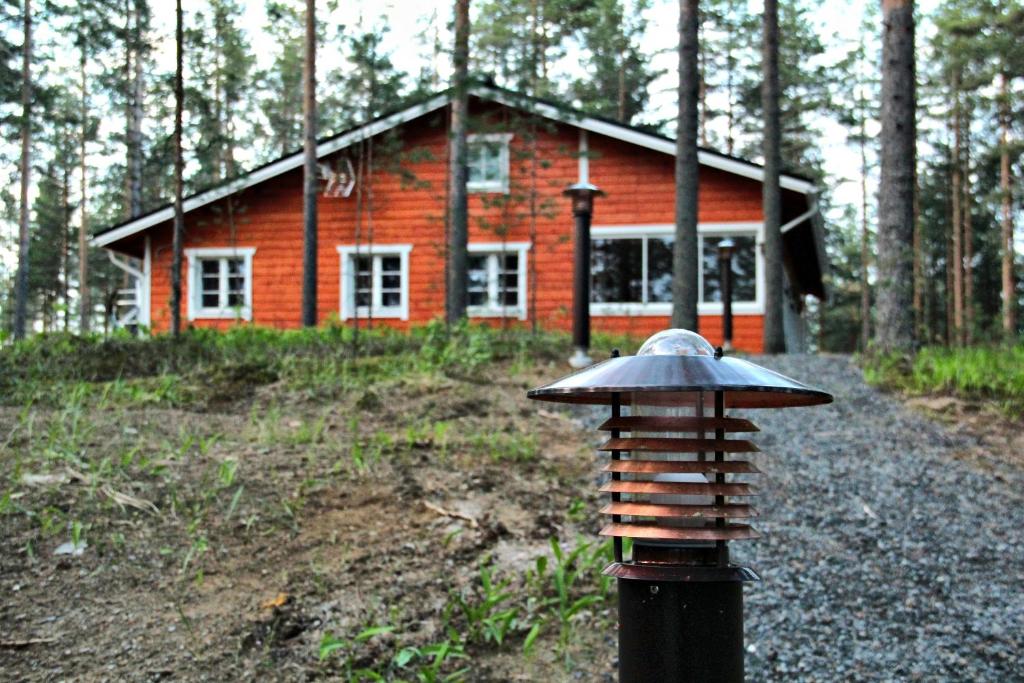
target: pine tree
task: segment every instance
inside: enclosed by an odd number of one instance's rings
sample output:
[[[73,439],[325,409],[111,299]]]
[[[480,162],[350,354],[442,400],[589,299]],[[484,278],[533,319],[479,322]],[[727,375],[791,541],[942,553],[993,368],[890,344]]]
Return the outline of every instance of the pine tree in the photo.
[[[184,49],[184,22],[181,0],[176,0],[175,11],[176,21],[175,38],[176,52],[174,86],[175,113],[174,118],[174,187],[171,280],[171,333],[176,337],[181,333],[181,283],[182,253],[184,233],[183,186],[183,119],[184,97],[183,69]]]
[[[676,200],[675,204],[676,216],[672,279],[672,327],[698,331],[698,225],[698,180],[699,166],[697,152],[698,98],[698,4],[696,0],[681,0],[680,5],[679,34],[679,100],[675,168]]]
[[[914,341],[912,301],[912,259],[911,246],[913,237],[916,145],[915,102],[914,11],[913,0],[882,0],[883,30],[881,121],[881,171],[879,199],[878,262],[879,273],[876,323],[878,348],[881,352],[909,351]]]
[[[468,229],[467,166],[468,91],[469,85],[468,71],[470,23],[469,16],[469,0],[455,0],[455,41],[453,53],[453,70],[450,127],[448,219],[449,223],[446,307],[446,320],[450,326],[465,318],[467,302],[468,258]]]
[[[15,339],[25,338],[27,322],[30,241],[29,228],[29,191],[31,182],[32,108],[32,92],[33,78],[31,70],[32,56],[32,13],[31,0],[24,0],[23,17],[21,119],[20,204],[19,227],[18,264],[15,291],[15,311],[13,329]]]
[[[650,8],[650,0],[641,0],[633,5],[628,15],[622,0],[596,0],[581,17],[580,41],[587,55],[582,63],[586,77],[574,79],[570,88],[570,95],[577,100],[583,110],[630,125],[644,111],[648,102],[648,87],[662,73],[652,68],[649,55],[644,53],[642,45],[647,26],[643,13]]]
[[[302,321],[304,326],[311,327],[317,325],[317,153],[316,53],[317,47],[315,0],[306,0],[303,75],[304,149],[304,179],[303,202],[304,237],[302,303]]]
[[[765,0],[764,6],[762,66],[763,70],[762,105],[764,120],[763,146],[764,168],[763,192],[765,287],[765,307],[763,337],[765,353],[783,353],[786,349],[783,320],[783,310],[784,302],[781,223],[781,195],[780,184],[781,162],[781,126],[779,106],[779,43],[778,6],[776,0]]]
[[[270,43],[278,48],[272,67],[260,74],[263,93],[259,105],[266,124],[264,136],[269,138],[270,157],[292,153],[302,144],[303,128],[301,102],[296,94],[302,91],[304,28],[302,6],[293,0],[268,0],[266,7],[268,23],[264,29],[270,38]]]

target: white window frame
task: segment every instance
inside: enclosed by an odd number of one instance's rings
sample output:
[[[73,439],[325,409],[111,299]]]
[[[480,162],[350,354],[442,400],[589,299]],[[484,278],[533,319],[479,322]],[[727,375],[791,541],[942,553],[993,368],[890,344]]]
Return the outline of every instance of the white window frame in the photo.
[[[253,298],[253,259],[256,247],[219,247],[217,248],[190,248],[185,250],[188,266],[188,307],[187,316],[189,321],[204,319],[239,319],[248,321],[252,320]],[[239,307],[220,306],[216,307],[203,307],[202,302],[202,279],[200,263],[205,260],[221,260],[220,281],[220,297],[226,301],[227,291],[226,258],[242,258],[243,264],[244,286],[243,290],[244,304]]]
[[[493,259],[488,259],[488,298],[493,301],[498,301],[500,297],[500,286],[498,274],[500,270],[500,257],[514,252],[517,256],[517,304],[513,306],[489,305],[467,307],[467,316],[472,317],[516,317],[521,320],[525,320],[527,316],[527,258],[531,246],[530,242],[480,242],[468,244],[468,252],[472,254],[493,256]]]
[[[698,296],[703,299],[703,246],[705,237],[720,237],[746,235],[755,237],[755,288],[756,296],[753,302],[733,302],[732,312],[739,315],[758,315],[764,313],[765,269],[763,246],[764,236],[763,222],[737,222],[733,223],[699,223],[698,228],[697,263],[698,281]],[[590,239],[642,238],[674,236],[676,227],[672,224],[650,224],[646,225],[622,225],[592,227]],[[671,315],[672,302],[640,303],[599,303],[591,302],[590,314],[594,316],[626,315],[631,316],[662,316]],[[720,302],[706,302],[698,300],[698,315],[722,315],[724,305]],[[647,279],[647,249],[643,250],[642,277],[645,284]]]
[[[371,246],[339,245],[337,249],[341,260],[340,279],[341,320],[356,318],[387,318],[405,320],[409,320],[409,257],[413,244],[375,244]],[[401,301],[399,306],[382,306],[381,301],[381,276],[380,259],[388,256],[400,258],[400,291]],[[371,286],[371,306],[355,306],[355,279],[356,275],[355,260],[356,255],[372,257]]]
[[[513,137],[512,133],[492,133],[490,134],[472,134],[467,136],[467,168],[470,151],[474,143],[499,143],[499,164],[501,171],[501,179],[494,181],[468,181],[468,167],[467,170],[467,191],[475,193],[509,193],[510,161],[509,144]]]

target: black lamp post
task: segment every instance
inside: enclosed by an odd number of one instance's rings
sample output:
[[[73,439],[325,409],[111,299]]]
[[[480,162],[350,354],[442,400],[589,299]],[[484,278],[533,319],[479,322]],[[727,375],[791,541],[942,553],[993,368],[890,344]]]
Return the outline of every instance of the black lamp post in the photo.
[[[604,194],[594,185],[583,181],[567,187],[563,194],[572,199],[572,208],[575,224],[574,237],[575,241],[573,275],[573,336],[574,354],[568,361],[573,368],[583,368],[591,365],[593,361],[589,356],[590,332],[589,303],[590,303],[591,249],[590,230],[594,197]]]
[[[735,242],[730,238],[726,237],[719,242],[718,246],[719,268],[722,304],[723,308],[723,348],[725,352],[733,351],[732,284],[732,273],[731,264],[735,249]]]
[[[724,356],[699,335],[685,330],[666,330],[648,338],[636,356],[614,357],[527,393],[533,399],[570,403],[610,405],[611,416],[598,428],[612,437],[597,449],[611,455],[603,470],[611,475],[599,490],[610,494],[611,502],[600,511],[612,519],[599,533],[615,540],[615,560],[603,572],[618,579],[619,609],[619,680],[624,683],[742,683],[744,670],[742,582],[759,580],[754,570],[729,563],[728,541],[758,538],[758,533],[745,523],[757,513],[747,502],[756,489],[744,480],[759,471],[751,461],[726,459],[727,454],[757,452],[758,448],[748,440],[726,438],[726,434],[759,431],[748,419],[727,416],[726,408],[774,408],[823,404],[834,400],[830,395],[743,360]],[[633,539],[632,552],[625,557],[623,538]]]

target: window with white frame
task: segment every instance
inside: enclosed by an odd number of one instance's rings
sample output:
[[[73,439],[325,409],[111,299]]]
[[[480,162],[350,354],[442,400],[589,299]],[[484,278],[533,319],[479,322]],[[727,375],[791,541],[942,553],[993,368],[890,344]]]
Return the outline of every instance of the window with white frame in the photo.
[[[509,187],[509,144],[512,134],[478,134],[467,136],[467,190],[471,192],[507,192]]]
[[[341,318],[348,319],[353,317],[398,318],[404,320],[408,319],[409,300],[409,255],[412,245],[374,245],[370,247],[340,246],[338,250],[341,260]]]
[[[669,225],[597,227],[592,229],[591,259],[591,313],[598,315],[666,315],[671,312],[672,257],[674,242],[674,227]],[[720,241],[728,235],[736,245],[732,261],[734,313],[763,313],[762,298],[763,257],[757,247],[761,227],[757,224],[702,224],[699,228],[698,280],[700,296],[698,308],[701,314],[715,314],[721,312],[721,294],[717,248]]]
[[[756,234],[734,234],[729,236],[735,244],[731,261],[731,274],[732,302],[737,303],[755,303],[757,299],[757,267]],[[723,235],[701,235],[701,249],[703,264],[701,275],[701,303],[718,303],[722,302],[720,263],[717,246],[727,236]]]
[[[478,317],[499,316],[517,316],[525,320],[526,306],[526,266],[529,243],[518,242],[514,243],[478,243],[469,245],[468,279],[467,286],[467,315]]]
[[[252,316],[252,260],[255,248],[197,248],[186,250],[189,278],[188,316],[190,320],[209,318],[250,320]]]

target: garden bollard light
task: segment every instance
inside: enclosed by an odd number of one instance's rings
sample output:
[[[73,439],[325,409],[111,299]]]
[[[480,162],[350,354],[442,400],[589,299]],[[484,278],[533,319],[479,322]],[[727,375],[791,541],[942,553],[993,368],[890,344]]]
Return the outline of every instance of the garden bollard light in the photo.
[[[567,403],[609,405],[612,415],[598,428],[612,437],[598,448],[611,456],[602,469],[611,477],[600,489],[612,499],[600,512],[612,521],[599,532],[614,539],[615,560],[603,573],[617,578],[619,599],[619,680],[624,683],[741,682],[744,670],[742,582],[760,580],[752,569],[730,564],[728,542],[759,537],[749,525],[732,521],[753,518],[757,512],[745,501],[756,492],[753,486],[736,478],[759,473],[750,461],[727,459],[727,454],[757,452],[758,448],[748,440],[726,439],[726,433],[756,432],[758,428],[747,419],[726,416],[726,408],[776,408],[831,403],[831,395],[739,358],[725,357],[702,337],[690,331],[675,329],[657,333],[644,343],[635,357],[616,354],[610,359],[528,392],[528,398]]]

